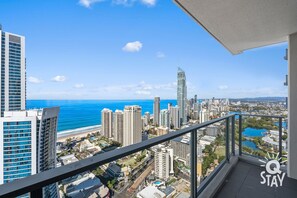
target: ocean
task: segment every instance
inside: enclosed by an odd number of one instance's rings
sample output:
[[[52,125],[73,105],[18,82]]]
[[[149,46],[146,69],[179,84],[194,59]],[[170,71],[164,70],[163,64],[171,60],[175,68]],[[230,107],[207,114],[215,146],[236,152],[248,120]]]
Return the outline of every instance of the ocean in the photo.
[[[58,132],[63,132],[75,129],[86,128],[101,124],[101,109],[108,108],[115,112],[116,109],[123,110],[125,105],[138,105],[142,107],[142,114],[148,112],[153,113],[153,100],[27,100],[27,109],[31,109],[60,106],[60,111],[58,123]],[[176,100],[160,100],[160,109],[167,109],[168,103],[173,103],[171,104],[176,105]]]

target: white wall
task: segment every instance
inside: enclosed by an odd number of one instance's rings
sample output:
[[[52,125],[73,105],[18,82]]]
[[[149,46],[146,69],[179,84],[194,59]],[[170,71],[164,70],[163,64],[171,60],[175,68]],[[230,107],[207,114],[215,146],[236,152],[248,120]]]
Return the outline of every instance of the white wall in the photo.
[[[288,137],[289,141],[288,146],[288,175],[289,177],[297,179],[297,124],[297,33],[296,33],[289,36],[289,48],[288,52],[289,72],[288,78],[289,76],[289,92],[288,103],[289,115],[288,119],[289,123],[288,130]]]

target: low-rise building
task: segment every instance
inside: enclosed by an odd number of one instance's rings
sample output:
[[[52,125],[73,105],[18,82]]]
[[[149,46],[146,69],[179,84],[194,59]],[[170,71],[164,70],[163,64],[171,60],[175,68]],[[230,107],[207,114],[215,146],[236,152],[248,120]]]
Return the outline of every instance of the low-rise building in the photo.
[[[80,143],[79,150],[81,152],[88,150],[88,151],[96,153],[96,152],[100,152],[101,150],[102,149],[98,146],[96,146],[92,143],[90,143],[90,141],[86,139],[87,140],[85,140]]]
[[[75,162],[79,161],[78,160],[75,156],[74,154],[70,154],[70,155],[63,156],[59,158],[59,160],[62,164],[63,165],[71,164],[71,163]]]
[[[149,186],[145,188],[144,189],[137,193],[137,198],[166,198],[166,194],[161,191],[156,187],[152,186]]]
[[[124,176],[124,173],[122,171],[120,166],[114,163],[110,163],[106,171],[107,171],[108,174],[112,177],[120,177]]]
[[[168,134],[169,130],[169,128],[167,127],[158,127],[157,130],[157,135],[159,136],[163,135]]]
[[[94,196],[94,192],[95,193],[101,197],[105,197],[109,195],[109,189],[105,186],[102,183],[99,178],[98,178],[92,173],[87,173],[81,177],[65,185],[64,186],[64,193],[65,193],[67,197],[77,198],[82,197],[89,197]]]

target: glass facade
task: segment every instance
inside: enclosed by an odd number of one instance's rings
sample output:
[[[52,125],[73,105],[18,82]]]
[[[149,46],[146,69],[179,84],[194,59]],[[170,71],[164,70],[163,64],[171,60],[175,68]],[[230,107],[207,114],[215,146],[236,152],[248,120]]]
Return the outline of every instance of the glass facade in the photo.
[[[31,151],[32,153],[31,147],[32,143],[31,138],[31,121],[23,121],[21,122],[3,122],[3,162],[3,175],[4,183],[10,182],[16,179],[22,178],[31,175],[31,170],[32,160]]]
[[[6,33],[2,32],[1,37],[1,116],[3,116],[3,112],[5,111],[5,34]]]
[[[186,101],[187,95],[186,78],[185,73],[182,69],[178,68],[177,79],[177,103],[179,108],[180,116],[180,123],[182,124],[187,122],[186,109]]]
[[[5,111],[12,111],[21,110],[25,109],[25,93],[23,90],[27,86],[23,77],[25,68],[24,57],[24,45],[23,41],[23,37],[14,35],[9,33],[2,32],[1,35],[1,95],[1,104],[0,108],[1,112],[1,116],[3,116]]]
[[[17,110],[21,110],[21,47],[20,43],[15,43],[10,41],[9,44],[9,94],[9,111]]]
[[[52,118],[43,119],[42,121],[38,122],[38,128],[40,132],[39,155],[39,162],[40,172],[55,168],[56,162],[56,157],[55,148],[52,147],[56,144],[56,136],[52,134],[57,134],[57,117],[50,117]],[[47,198],[53,198],[58,197],[57,184],[52,184],[43,188],[43,196]]]

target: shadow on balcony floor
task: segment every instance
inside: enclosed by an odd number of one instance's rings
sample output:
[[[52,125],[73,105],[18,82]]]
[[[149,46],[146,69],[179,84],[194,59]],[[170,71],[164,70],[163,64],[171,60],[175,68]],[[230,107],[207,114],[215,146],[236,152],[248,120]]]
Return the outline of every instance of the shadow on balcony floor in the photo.
[[[215,198],[234,198],[232,197],[241,198],[297,198],[297,180],[292,179],[287,177],[284,178],[283,185],[280,187],[269,187],[265,184],[260,184],[261,181],[263,181],[260,175],[261,172],[265,170],[265,168],[257,166],[241,161],[240,160],[232,171],[228,176],[223,185],[220,191],[216,194]]]

